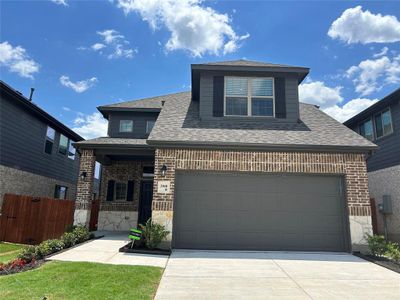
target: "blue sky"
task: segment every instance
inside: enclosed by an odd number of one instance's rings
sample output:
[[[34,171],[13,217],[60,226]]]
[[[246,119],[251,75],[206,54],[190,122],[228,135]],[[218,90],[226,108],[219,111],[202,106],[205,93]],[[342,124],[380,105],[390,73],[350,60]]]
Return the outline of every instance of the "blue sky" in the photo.
[[[335,1],[268,1],[130,0],[98,1],[43,0],[39,1],[1,1],[0,69],[2,80],[28,96],[30,87],[35,87],[34,102],[47,111],[86,137],[104,135],[105,122],[95,113],[98,105],[175,92],[190,89],[190,64],[241,58],[310,67],[310,73],[300,89],[301,100],[320,105],[323,110],[339,120],[343,121],[400,86],[400,3],[396,1]]]

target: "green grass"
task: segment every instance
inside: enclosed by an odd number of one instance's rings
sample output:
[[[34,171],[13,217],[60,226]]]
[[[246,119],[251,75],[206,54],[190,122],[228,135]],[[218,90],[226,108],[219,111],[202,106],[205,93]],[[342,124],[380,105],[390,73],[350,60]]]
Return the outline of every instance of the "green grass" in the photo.
[[[43,299],[45,296],[48,300],[57,299],[153,299],[163,272],[162,268],[142,266],[132,266],[110,265],[93,263],[69,262],[47,262],[40,268],[16,274],[4,276],[0,276],[0,299]]]
[[[24,247],[24,245],[18,244],[14,244],[10,243],[0,242],[0,263],[6,263],[16,258],[17,255],[20,249]]]

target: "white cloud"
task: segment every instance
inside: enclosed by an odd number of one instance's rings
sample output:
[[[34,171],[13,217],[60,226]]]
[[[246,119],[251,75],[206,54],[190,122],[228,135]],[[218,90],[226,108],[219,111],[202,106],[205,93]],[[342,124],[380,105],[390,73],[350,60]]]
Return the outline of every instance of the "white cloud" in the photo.
[[[102,49],[106,47],[104,44],[100,43],[96,43],[92,45],[91,48],[92,50],[97,51]]]
[[[90,50],[98,52],[106,55],[108,59],[121,58],[132,58],[139,51],[135,48],[130,48],[129,46],[130,42],[126,40],[125,36],[121,34],[117,31],[113,29],[109,29],[102,31],[97,31],[97,34],[102,38],[102,42],[98,42],[90,46],[89,48],[85,47],[78,47],[79,50]]]
[[[248,34],[241,36],[236,34],[231,25],[231,20],[227,14],[222,14],[209,7],[202,6],[202,0],[116,0],[117,6],[122,9],[127,14],[133,12],[138,13],[144,21],[148,22],[151,28],[156,31],[162,25],[170,32],[170,36],[165,45],[166,51],[182,50],[186,50],[195,56],[201,56],[207,53],[217,55],[235,52],[240,46],[242,41],[250,36]]]
[[[103,137],[107,135],[107,128],[108,124],[107,120],[103,118],[99,112],[95,112],[92,114],[86,115],[82,113],[78,113],[77,117],[73,122],[74,124],[71,130],[73,130],[86,139],[89,139],[99,137]]]
[[[317,105],[326,113],[337,120],[342,122],[350,118],[378,101],[376,98],[372,100],[363,98],[354,99],[349,101],[342,106],[340,105],[344,100],[341,94],[342,86],[330,87],[326,86],[324,82],[309,80],[299,86],[299,98],[301,102]]]
[[[396,84],[400,83],[400,55],[391,59],[387,56],[382,57],[374,59],[368,59],[360,62],[358,66],[351,66],[346,72],[346,76],[349,78],[353,78],[353,82],[355,86],[356,90],[361,96],[365,96],[370,94],[381,89],[385,85],[392,84]]]
[[[64,107],[66,106],[62,107],[62,111],[63,110],[68,112],[72,110],[68,107]]]
[[[25,49],[20,46],[14,47],[6,41],[0,44],[0,65],[8,68],[10,72],[16,73],[22,77],[30,78],[33,79],[33,74],[39,72],[40,65],[36,62],[30,58]]]
[[[349,101],[341,107],[337,105],[324,109],[324,112],[341,122],[343,122],[347,120],[364,110],[378,101],[378,99],[374,99],[358,98]]]
[[[384,56],[386,55],[389,49],[387,48],[389,47],[383,47],[379,53],[375,53],[373,56],[375,58],[379,57]]]
[[[364,44],[371,43],[383,43],[396,42],[400,41],[400,23],[395,16],[391,15],[372,14],[369,10],[363,11],[361,6],[356,6],[356,7],[345,10],[340,17],[333,22],[327,34],[333,39],[339,39],[349,44],[356,43],[360,43]]]
[[[324,82],[320,81],[310,81],[305,83],[304,83],[299,86],[299,99],[303,102],[312,104],[320,106],[323,109],[337,104],[342,102],[344,98],[340,95],[342,87],[340,86],[334,87],[330,87],[326,86]]]
[[[58,5],[68,6],[67,0],[51,0],[52,2]]]
[[[95,85],[98,81],[96,77],[93,77],[89,79],[80,81],[74,82],[71,81],[68,76],[63,75],[63,76],[60,77],[60,83],[64,86],[73,89],[75,92],[80,93],[84,92]]]

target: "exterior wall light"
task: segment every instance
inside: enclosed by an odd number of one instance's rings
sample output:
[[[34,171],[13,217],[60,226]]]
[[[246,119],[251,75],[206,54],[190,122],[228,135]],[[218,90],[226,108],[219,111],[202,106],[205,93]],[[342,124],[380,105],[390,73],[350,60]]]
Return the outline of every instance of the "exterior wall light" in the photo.
[[[163,165],[160,170],[161,171],[161,175],[164,177],[165,177],[167,170],[167,166],[165,165]]]
[[[81,180],[84,181],[87,176],[87,172],[85,171],[83,171],[80,175]]]

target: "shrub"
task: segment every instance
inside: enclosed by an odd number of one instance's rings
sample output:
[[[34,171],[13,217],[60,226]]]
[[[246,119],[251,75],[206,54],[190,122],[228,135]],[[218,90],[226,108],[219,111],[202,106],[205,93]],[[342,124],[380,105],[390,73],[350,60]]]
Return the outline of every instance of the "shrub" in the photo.
[[[81,243],[89,239],[90,237],[90,233],[88,229],[85,226],[79,225],[75,227],[72,233],[75,235],[76,241],[77,243]]]
[[[385,255],[397,263],[400,263],[400,248],[399,244],[392,242],[388,242],[387,245],[387,249]]]
[[[75,234],[71,232],[65,232],[61,237],[61,239],[65,246],[65,248],[68,248],[74,246],[77,242],[77,240]]]
[[[50,240],[48,240],[44,241],[36,247],[36,251],[35,251],[37,259],[42,258],[46,256],[64,249],[65,245],[62,240],[54,239]]]
[[[36,258],[36,246],[27,246],[20,250],[20,251],[18,255],[17,256],[18,258],[27,262],[29,262]]]
[[[76,226],[72,224],[70,224],[66,226],[65,232],[73,232],[73,230],[74,230]]]
[[[139,224],[139,226],[142,231],[143,236],[145,244],[147,248],[152,249],[156,248],[166,237],[169,233],[169,232],[165,230],[165,226],[159,224],[153,223],[151,219],[149,219],[146,223],[145,225]]]
[[[375,256],[381,256],[385,254],[387,250],[387,244],[385,240],[384,236],[380,235],[371,235],[367,234],[367,240],[369,249],[371,254]]]

